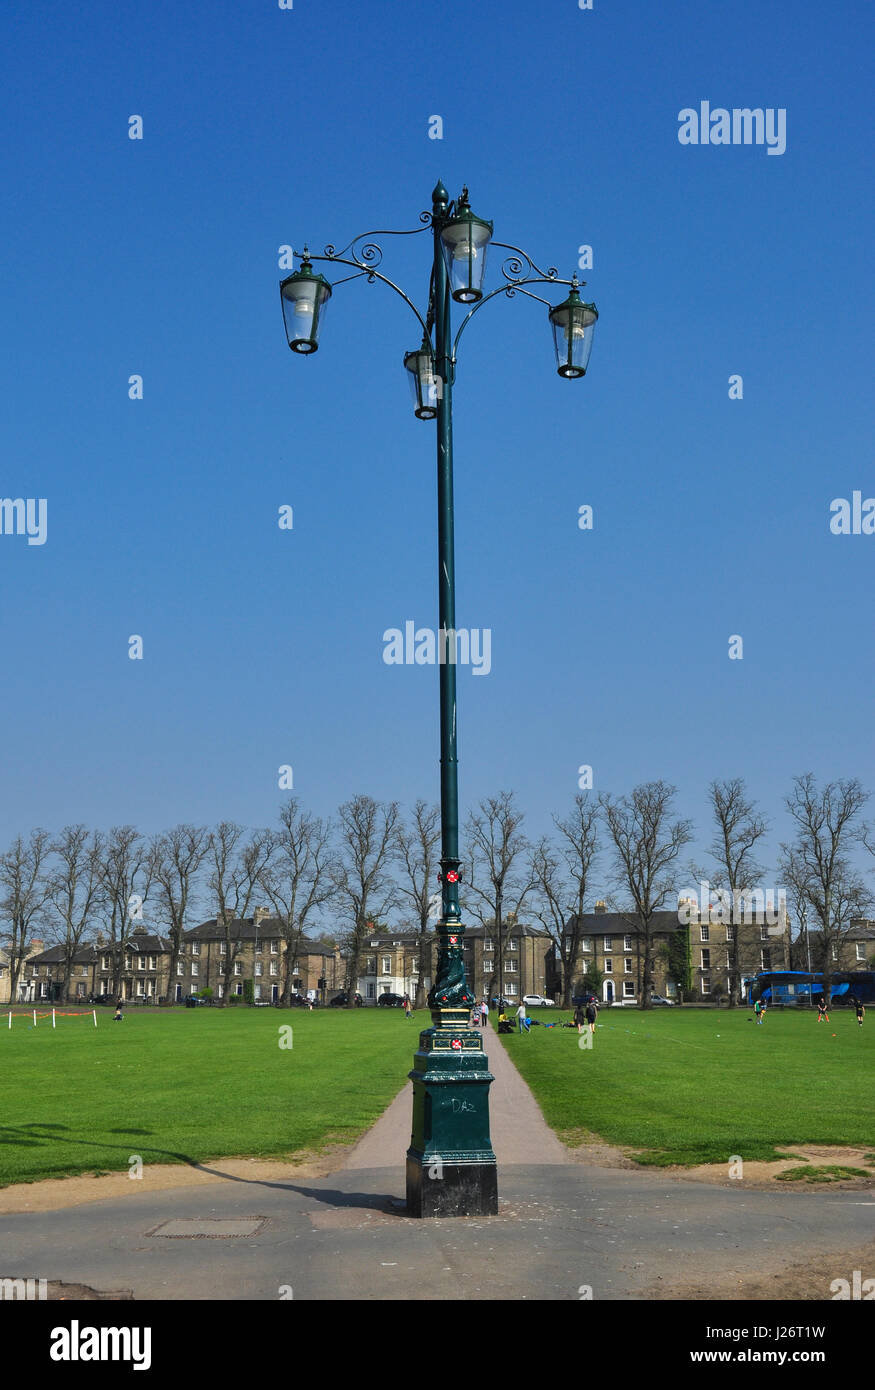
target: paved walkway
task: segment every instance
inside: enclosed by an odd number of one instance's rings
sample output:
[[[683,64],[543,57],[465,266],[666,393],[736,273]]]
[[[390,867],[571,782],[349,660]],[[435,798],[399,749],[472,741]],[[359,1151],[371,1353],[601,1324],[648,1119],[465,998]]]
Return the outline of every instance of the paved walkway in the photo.
[[[547,1125],[531,1091],[523,1080],[490,1023],[487,1027],[484,1043],[490,1070],[495,1079],[489,1093],[491,1135],[494,1150],[499,1165],[522,1164],[563,1164],[572,1161],[565,1147]],[[410,1084],[407,1084],[377,1122],[351,1150],[343,1165],[344,1169],[398,1168],[411,1141],[412,1104]]]

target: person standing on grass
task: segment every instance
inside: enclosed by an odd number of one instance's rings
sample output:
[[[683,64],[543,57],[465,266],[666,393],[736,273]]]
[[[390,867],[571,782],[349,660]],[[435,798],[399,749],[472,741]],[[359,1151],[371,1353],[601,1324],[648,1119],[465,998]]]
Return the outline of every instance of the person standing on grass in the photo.
[[[754,1005],[754,1009],[757,1025],[761,1025],[763,1020],[763,1005],[761,999],[757,999]]]
[[[585,1023],[585,1018],[584,1011],[581,1005],[578,1004],[575,1008],[573,1016],[573,1023],[577,1026],[578,1034],[582,1034]]]
[[[828,1008],[829,1007],[826,1002],[824,996],[821,996],[818,1005],[818,1017],[817,1022],[819,1023],[825,1020],[828,1024],[830,1022]]]
[[[856,1017],[859,1027],[863,1027],[863,1021],[865,1014],[865,1008],[863,1002],[858,999],[855,1002]]]
[[[595,1028],[597,1016],[597,1010],[594,1002],[590,1001],[586,1008],[585,1015],[586,1022],[589,1027],[591,1035],[594,1037]]]
[[[518,1023],[518,1034],[524,1030],[529,1033],[531,1024],[527,1016],[525,1004],[521,1002],[516,1012]]]
[[[113,1021],[123,1021],[122,1000],[118,999]]]

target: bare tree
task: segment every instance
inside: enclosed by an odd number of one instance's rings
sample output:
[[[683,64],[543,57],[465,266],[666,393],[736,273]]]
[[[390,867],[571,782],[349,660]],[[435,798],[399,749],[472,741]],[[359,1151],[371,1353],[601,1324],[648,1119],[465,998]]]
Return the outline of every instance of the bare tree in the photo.
[[[524,814],[514,803],[514,792],[503,792],[481,801],[477,811],[469,814],[466,828],[472,865],[472,880],[465,891],[465,899],[495,947],[495,970],[489,980],[487,994],[492,996],[497,979],[499,998],[504,996],[504,964],[506,948],[506,928],[517,916],[534,885],[531,864],[524,863],[531,847],[522,829]]]
[[[862,881],[848,859],[849,848],[865,839],[865,828],[858,824],[858,818],[869,796],[856,779],[827,783],[820,792],[811,773],[794,778],[794,789],[786,804],[797,825],[797,838],[792,844],[782,846],[784,857],[783,868],[796,896],[812,907],[819,934],[817,951],[824,976],[825,995],[829,996],[833,959],[853,917],[862,913],[868,905],[868,894]]]
[[[584,794],[578,793],[571,813],[564,820],[554,817],[554,824],[560,836],[557,847],[544,836],[534,849],[531,875],[535,885],[536,914],[549,933],[559,951],[563,975],[563,1007],[569,1008],[583,932],[583,914],[589,882],[598,854],[598,806],[590,803]]]
[[[813,773],[807,773],[795,778],[793,791],[786,800],[787,808],[796,823],[796,838],[792,843],[783,845],[782,871],[792,886],[796,896],[807,900],[818,926],[818,950],[826,1000],[831,998],[831,981],[840,944],[849,929],[851,919],[865,913],[870,896],[861,877],[853,867],[848,856],[849,850],[863,840],[864,830],[859,818],[869,797],[857,778],[826,783],[820,791]]]
[[[209,837],[207,829],[182,823],[153,841],[151,863],[152,875],[156,890],[156,897],[162,917],[168,928],[170,951],[167,1004],[173,1003],[173,994],[188,916],[197,901],[198,875],[209,848]]]
[[[280,1003],[285,1007],[289,1006],[294,971],[308,922],[313,915],[334,896],[337,890],[333,874],[335,866],[330,847],[332,825],[303,812],[296,796],[283,803],[280,815],[280,828],[270,834],[268,855],[258,877],[280,923],[284,947],[283,983]]]
[[[431,976],[432,956],[432,932],[431,921],[434,897],[433,886],[439,873],[438,865],[441,834],[440,810],[421,799],[415,803],[409,827],[402,822],[397,826],[396,841],[398,859],[403,870],[398,890],[412,905],[418,936],[417,956],[418,960],[418,974],[414,1004],[415,1008],[423,1008],[426,1002],[426,979]]]
[[[11,986],[10,1001],[15,1001],[21,968],[28,953],[35,925],[43,921],[45,907],[49,896],[50,884],[46,869],[51,846],[49,833],[41,829],[34,829],[26,841],[20,834],[7,852],[0,857],[0,908],[9,926],[9,945]]]
[[[676,789],[660,780],[636,786],[629,797],[614,798],[604,793],[599,799],[615,851],[615,881],[627,901],[631,900],[633,913],[621,910],[623,916],[640,930],[643,949],[642,1009],[650,1008],[653,987],[654,941],[654,917],[676,890],[675,865],[681,850],[692,838],[692,823],[688,820],[671,820]]]
[[[58,938],[64,950],[63,1001],[70,1002],[74,956],[82,941],[103,896],[102,867],[103,840],[98,832],[90,833],[85,825],[66,826],[51,849],[59,864],[49,878],[49,898],[59,921]]]
[[[131,824],[111,828],[103,846],[101,873],[103,890],[102,905],[108,917],[108,930],[113,973],[112,992],[117,998],[120,994],[124,955],[136,924],[143,921],[142,909],[151,888],[153,859],[150,848],[139,832]]]
[[[745,891],[753,888],[762,871],[754,856],[757,843],[768,832],[768,821],[755,812],[755,802],[747,798],[745,783],[740,777],[721,782],[714,780],[709,786],[709,797],[715,824],[715,833],[710,849],[716,863],[715,886],[728,890],[732,905],[733,929],[728,945],[729,973],[728,987],[729,1007],[736,1007],[740,983],[740,928],[744,914],[737,909],[743,905]]]
[[[220,1004],[225,1007],[234,965],[241,949],[243,922],[248,916],[259,881],[272,852],[272,836],[267,830],[257,831],[244,843],[245,828],[233,822],[223,821],[209,834],[206,855],[209,872],[208,886],[215,898],[217,923],[223,934],[224,951],[222,957],[225,985]]]
[[[348,956],[345,982],[349,1005],[353,1005],[363,948],[372,922],[381,919],[397,902],[398,890],[388,870],[395,851],[399,808],[397,802],[382,804],[365,795],[358,795],[340,807],[340,856],[334,874],[334,881],[348,926],[345,939]]]

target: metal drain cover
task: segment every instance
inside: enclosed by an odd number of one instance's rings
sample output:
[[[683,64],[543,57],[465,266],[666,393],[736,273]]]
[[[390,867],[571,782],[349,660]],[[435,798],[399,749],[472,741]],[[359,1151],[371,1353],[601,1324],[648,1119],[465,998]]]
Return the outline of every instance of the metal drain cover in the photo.
[[[170,1219],[146,1234],[150,1236],[172,1238],[235,1238],[255,1236],[261,1232],[268,1219],[261,1217],[230,1219],[192,1218]]]

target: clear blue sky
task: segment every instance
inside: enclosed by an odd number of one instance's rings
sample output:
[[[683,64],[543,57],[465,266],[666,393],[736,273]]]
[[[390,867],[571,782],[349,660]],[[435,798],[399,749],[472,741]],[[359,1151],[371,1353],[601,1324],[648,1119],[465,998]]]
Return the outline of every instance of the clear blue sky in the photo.
[[[594,247],[587,289],[602,313],[586,381],[558,379],[544,309],[522,299],[493,301],[462,340],[455,398],[458,625],[492,629],[492,673],[459,675],[462,811],[497,788],[514,787],[536,834],[575,796],[579,764],[593,765],[596,790],[627,791],[639,780],[670,779],[705,839],[705,791],[710,778],[740,775],[785,835],[782,799],[799,770],[873,784],[872,536],[832,536],[829,501],[875,490],[867,416],[871,392],[871,8],[861,3],[600,0],[462,5],[255,0],[203,3],[7,0],[2,21],[3,201],[2,494],[48,499],[47,544],[0,536],[3,733],[1,840],[37,825],[134,823],[151,833],[178,821],[270,823],[280,801],[277,767],[292,764],[296,793],[322,815],[358,790],[407,803],[438,794],[437,670],[383,664],[385,628],[437,625],[434,427],[414,419],[401,359],[418,341],[410,311],[384,288],[356,283],[335,292],[321,350],[307,361],[288,352],[279,311],[277,248],[338,244],[371,227],[414,227],[438,176],[510,241],[569,277],[581,243]],[[786,108],[787,149],[679,145],[678,112],[705,99],[713,106]],[[384,268],[424,303],[429,234],[385,246]],[[277,508],[294,506],[294,531],[278,530]],[[594,531],[577,529],[582,503],[595,507]],[[127,399],[132,373],[144,376],[144,400]],[[144,660],[128,659],[129,635],[143,636]],[[130,115],[143,116],[144,140],[128,140]],[[743,637],[743,661],[727,658],[732,633]],[[733,373],[743,375],[743,401],[728,398]],[[443,117],[444,139],[428,139],[433,114]]]

